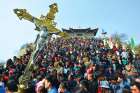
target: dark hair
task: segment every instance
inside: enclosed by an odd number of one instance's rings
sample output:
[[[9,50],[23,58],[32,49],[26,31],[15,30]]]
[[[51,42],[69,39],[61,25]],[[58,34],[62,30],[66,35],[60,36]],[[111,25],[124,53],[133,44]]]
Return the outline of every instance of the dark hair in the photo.
[[[18,88],[17,83],[13,80],[9,80],[7,84],[7,87],[9,91],[13,92],[17,92]]]
[[[62,88],[67,89],[68,89],[68,85],[67,82],[61,82],[60,85]]]
[[[80,83],[82,86],[88,90],[89,88],[89,84],[87,80],[81,80]]]
[[[136,82],[133,82],[131,86],[135,86],[134,85],[140,90],[140,83],[135,81]]]
[[[130,93],[132,92],[128,89],[124,88],[123,91],[123,93]]]
[[[50,82],[52,86],[56,85],[54,83],[54,77],[52,75],[48,75],[44,78],[49,82]]]

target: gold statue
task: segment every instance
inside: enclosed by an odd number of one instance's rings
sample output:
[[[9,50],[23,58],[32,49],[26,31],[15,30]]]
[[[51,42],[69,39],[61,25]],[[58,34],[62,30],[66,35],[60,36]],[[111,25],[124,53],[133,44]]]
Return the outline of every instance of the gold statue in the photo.
[[[30,14],[28,13],[26,9],[14,9],[15,14],[19,17],[20,20],[24,19],[29,21],[35,24],[36,26],[35,30],[39,31],[43,29],[43,30],[46,29],[47,29],[48,33],[55,33],[60,32],[60,30],[56,28],[56,23],[54,22],[55,16],[55,15],[58,11],[58,8],[56,3],[53,4],[49,6],[50,8],[50,9],[47,15],[45,16],[41,15],[41,17],[39,18],[34,17]]]
[[[14,9],[14,13],[18,16],[20,20],[25,19],[23,20],[27,20],[35,24],[36,28],[34,29],[41,32],[37,37],[34,43],[34,50],[31,55],[30,59],[25,69],[24,73],[20,76],[19,81],[19,93],[23,93],[20,91],[25,90],[22,88],[28,88],[28,82],[29,82],[31,78],[31,74],[33,70],[36,66],[37,65],[33,62],[36,62],[36,58],[40,50],[43,49],[43,44],[47,44],[47,42],[46,42],[48,39],[48,35],[56,34],[64,38],[68,38],[69,36],[69,34],[65,32],[63,32],[56,28],[56,23],[54,22],[55,16],[55,15],[58,11],[58,8],[56,3],[55,3],[51,5],[50,4],[50,9],[46,16],[41,15],[41,17],[39,18],[34,17],[30,14],[28,13],[26,9]],[[23,87],[20,87],[21,86]]]
[[[55,15],[58,11],[58,8],[56,3],[53,4],[52,3],[49,7],[51,8],[50,9],[46,16],[43,15],[42,14],[40,18],[37,18],[28,13],[26,9],[14,9],[15,14],[19,17],[20,20],[24,19],[29,21],[35,24],[36,27],[35,30],[40,31],[42,30],[47,32],[48,34],[52,33],[52,34],[54,33],[61,36],[61,37],[65,38],[69,38],[69,34],[65,32],[60,31],[57,27],[56,29],[56,22],[54,22],[55,16]]]

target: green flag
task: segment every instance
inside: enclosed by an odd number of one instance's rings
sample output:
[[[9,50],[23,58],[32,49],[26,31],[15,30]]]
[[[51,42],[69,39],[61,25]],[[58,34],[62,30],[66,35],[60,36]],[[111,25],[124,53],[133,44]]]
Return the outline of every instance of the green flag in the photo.
[[[131,38],[130,43],[131,48],[134,49],[135,47],[135,43],[134,38]]]

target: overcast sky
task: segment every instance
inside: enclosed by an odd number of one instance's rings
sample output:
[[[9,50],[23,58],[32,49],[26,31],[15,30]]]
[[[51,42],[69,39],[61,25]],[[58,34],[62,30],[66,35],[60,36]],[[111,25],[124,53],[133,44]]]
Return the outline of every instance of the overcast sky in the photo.
[[[19,20],[17,16],[13,13],[13,9],[18,8],[24,8],[28,10],[31,14],[37,17],[38,17],[42,14],[46,15],[48,10],[48,6],[56,1],[58,3],[59,11],[56,17],[57,26],[61,29],[62,28],[67,28],[71,27],[76,28],[85,28],[89,27],[94,28],[98,27],[100,29],[98,34],[100,34],[102,29],[103,29],[109,33],[107,34],[111,34],[116,32],[120,33],[124,33],[128,35],[130,37],[135,37],[136,43],[140,43],[140,0],[0,0],[0,33],[0,60],[5,60],[17,54],[18,51],[22,45],[29,42],[33,42],[36,38],[37,32],[34,31],[35,25],[27,21],[23,20],[23,21]]]

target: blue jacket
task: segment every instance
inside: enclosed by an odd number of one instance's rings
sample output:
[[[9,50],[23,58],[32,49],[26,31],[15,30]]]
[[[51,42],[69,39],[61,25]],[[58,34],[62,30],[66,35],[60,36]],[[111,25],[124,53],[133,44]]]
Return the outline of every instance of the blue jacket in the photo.
[[[2,82],[0,82],[0,93],[6,93],[6,88],[5,90],[4,83]]]
[[[47,92],[49,93],[58,93],[57,89],[54,87]]]

